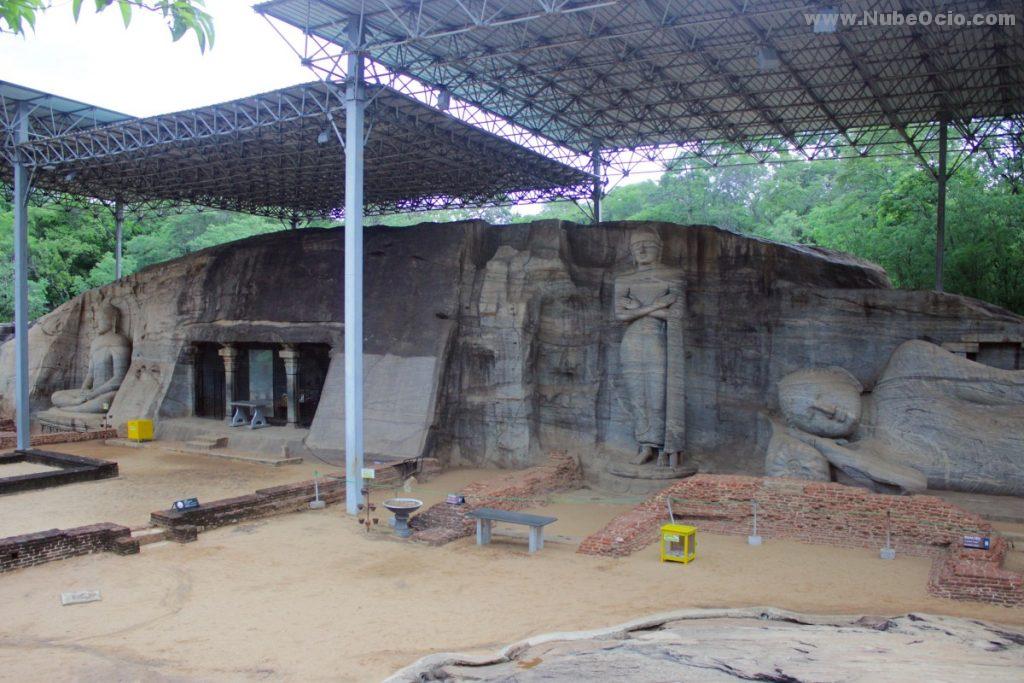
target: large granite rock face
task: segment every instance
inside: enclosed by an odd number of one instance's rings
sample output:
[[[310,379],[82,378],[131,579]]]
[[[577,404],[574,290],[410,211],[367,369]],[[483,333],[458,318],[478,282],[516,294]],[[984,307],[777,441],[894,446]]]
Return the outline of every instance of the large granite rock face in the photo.
[[[988,367],[956,356],[934,345],[919,341],[910,341],[898,348],[884,368],[871,396],[872,422],[864,430],[882,444],[892,459],[922,472],[927,477],[928,487],[994,494],[1024,495],[1024,370],[1014,371]]]
[[[960,344],[970,338],[1023,339],[1024,320],[1000,309],[959,296],[892,290],[882,269],[844,254],[752,238],[711,227],[647,223],[606,223],[598,227],[545,221],[497,227],[478,222],[366,229],[365,347],[366,445],[370,455],[434,455],[453,463],[523,467],[541,462],[549,451],[560,448],[580,456],[587,477],[637,454],[636,427],[621,369],[621,342],[628,326],[615,318],[615,282],[636,268],[629,241],[638,230],[653,231],[661,240],[660,267],[671,271],[685,293],[682,317],[685,453],[706,471],[762,474],[769,435],[757,415],[777,409],[777,383],[788,374],[808,367],[841,366],[870,390],[896,348],[911,339]],[[38,321],[30,331],[33,408],[44,410],[53,391],[80,386],[87,365],[94,310],[102,300],[112,301],[123,313],[122,331],[132,340],[132,363],[110,411],[116,425],[135,417],[181,417],[192,413],[194,372],[188,348],[195,342],[327,343],[334,349],[323,396],[306,445],[335,454],[343,448],[341,325],[342,315],[342,232],[335,230],[301,230],[262,236],[205,250],[140,272],[74,299]],[[0,351],[0,414],[12,413],[13,349],[9,342]]]
[[[911,614],[895,618],[810,616],[770,609],[735,609],[731,610],[690,610],[590,632],[545,634],[511,645],[493,655],[463,655],[446,653],[430,655],[387,679],[387,683],[407,683],[428,680],[519,681],[578,681],[582,680],[677,681],[926,681],[1018,681],[1024,664],[1024,632],[1018,629],[958,618]]]
[[[159,437],[160,419],[192,415],[194,399],[194,369],[189,349],[193,342],[327,343],[337,352],[332,356],[322,403],[311,427],[307,445],[316,450],[340,452],[344,442],[341,394],[343,390],[342,320],[342,233],[335,230],[302,230],[276,233],[213,248],[142,270],[120,281],[77,297],[36,322],[30,330],[31,403],[36,410],[48,409],[53,391],[79,386],[87,369],[94,311],[104,301],[113,301],[123,313],[122,329],[134,343],[131,366],[110,410],[114,426],[139,417],[156,417]],[[426,226],[412,231],[370,231],[367,238],[365,337],[367,448],[368,453],[414,457],[424,452],[430,427],[436,422],[438,388],[457,315],[462,272],[468,243],[466,227]],[[0,413],[13,414],[13,342],[0,349]]]
[[[993,494],[1024,495],[1024,371],[987,367],[925,341],[911,340],[898,347],[883,370],[872,394],[861,395],[862,385],[842,368],[808,369],[789,374],[779,382],[779,406],[787,425],[773,419],[766,460],[766,475],[830,481],[832,471],[839,482],[863,486],[882,492],[917,493],[929,487]],[[819,469],[826,462],[832,470]]]

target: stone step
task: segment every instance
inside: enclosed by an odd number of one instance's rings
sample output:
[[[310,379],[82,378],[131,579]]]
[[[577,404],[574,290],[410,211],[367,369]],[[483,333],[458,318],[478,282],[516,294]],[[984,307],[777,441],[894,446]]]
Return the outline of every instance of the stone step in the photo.
[[[268,456],[263,456],[255,454],[245,454],[221,451],[222,452],[212,452],[208,454],[223,459],[277,467],[288,465],[295,465],[303,463],[303,458],[299,457],[282,457],[276,458]]]
[[[104,440],[104,445],[133,448],[144,448],[147,442],[141,442],[132,440],[125,438],[113,438]]]
[[[200,450],[209,450],[221,448],[226,448],[228,444],[228,437],[221,437],[209,435],[196,438],[186,442],[186,446],[193,449]]]
[[[293,457],[284,452],[278,457],[256,453],[246,452],[220,447],[214,448],[193,446],[191,442],[166,442],[161,444],[164,450],[193,455],[200,455],[254,464],[267,465],[275,467],[302,463],[303,459],[299,457]]]
[[[132,539],[138,542],[138,546],[142,546],[170,539],[170,532],[168,529],[152,526],[132,530]]]

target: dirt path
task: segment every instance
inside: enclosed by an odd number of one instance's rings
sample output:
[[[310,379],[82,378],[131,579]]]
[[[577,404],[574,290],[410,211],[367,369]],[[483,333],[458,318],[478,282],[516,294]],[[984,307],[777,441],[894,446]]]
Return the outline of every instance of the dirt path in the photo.
[[[587,501],[585,491],[544,509],[560,517],[543,551],[530,557],[522,539],[497,536],[491,547],[476,547],[470,538],[437,549],[395,540],[384,525],[368,535],[337,507],[207,532],[195,544],[146,546],[138,557],[97,555],[0,575],[0,677],[9,679],[156,680],[227,678],[377,681],[431,651],[485,651],[539,633],[601,627],[641,616],[680,608],[767,605],[809,613],[900,614],[915,611],[963,616],[1024,625],[1024,611],[934,599],[925,594],[929,560],[903,557],[891,562],[880,561],[874,551],[830,548],[769,539],[762,548],[749,548],[742,538],[701,534],[698,561],[688,566],[658,563],[654,546],[627,559],[578,556],[570,539],[597,529],[626,506]],[[417,495],[434,500],[470,475],[455,472],[423,485]],[[102,589],[102,602],[61,608],[60,591]]]

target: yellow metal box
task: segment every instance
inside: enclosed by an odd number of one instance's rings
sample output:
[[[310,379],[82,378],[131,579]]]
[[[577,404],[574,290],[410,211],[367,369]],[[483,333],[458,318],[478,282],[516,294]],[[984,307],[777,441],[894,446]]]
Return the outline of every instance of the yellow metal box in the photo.
[[[688,563],[695,559],[696,549],[696,527],[679,524],[666,524],[661,527],[661,561],[668,561]]]
[[[132,420],[127,422],[127,436],[129,440],[140,442],[153,440],[153,421],[149,419]]]

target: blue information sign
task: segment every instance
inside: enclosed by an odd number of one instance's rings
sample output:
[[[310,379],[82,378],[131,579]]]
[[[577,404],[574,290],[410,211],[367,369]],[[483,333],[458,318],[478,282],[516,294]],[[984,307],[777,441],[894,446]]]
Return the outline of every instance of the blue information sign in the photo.
[[[980,549],[986,550],[990,549],[990,537],[974,536],[963,536],[963,548]]]

